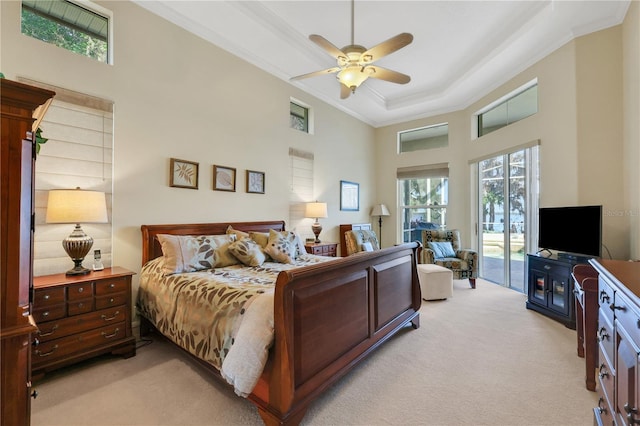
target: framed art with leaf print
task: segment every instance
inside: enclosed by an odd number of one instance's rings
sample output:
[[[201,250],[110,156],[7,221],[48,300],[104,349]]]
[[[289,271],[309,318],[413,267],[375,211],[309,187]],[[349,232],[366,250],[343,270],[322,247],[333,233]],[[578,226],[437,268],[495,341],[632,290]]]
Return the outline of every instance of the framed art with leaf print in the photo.
[[[340,181],[340,210],[345,211],[359,211],[359,184],[354,182]]]
[[[254,193],[265,194],[265,173],[263,172],[248,170],[246,170],[246,193]]]
[[[199,163],[172,158],[170,160],[170,186],[173,187],[193,189],[198,189],[198,177]]]
[[[215,190],[236,192],[236,169],[224,166],[214,165],[214,176],[213,189]]]

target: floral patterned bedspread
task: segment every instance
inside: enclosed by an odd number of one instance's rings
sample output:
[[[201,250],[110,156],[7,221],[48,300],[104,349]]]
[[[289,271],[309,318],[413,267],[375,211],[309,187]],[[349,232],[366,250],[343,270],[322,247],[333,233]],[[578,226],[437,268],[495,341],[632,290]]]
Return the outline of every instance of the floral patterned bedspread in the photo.
[[[310,255],[301,255],[291,264],[267,262],[260,266],[252,267],[237,265],[195,272],[176,274],[165,276],[162,271],[162,257],[149,261],[141,270],[137,305],[142,315],[149,320],[161,333],[192,354],[221,370],[225,361],[229,367],[224,369],[223,375],[236,389],[237,394],[245,396],[251,392],[263,369],[273,337],[273,294],[278,272],[307,265],[334,260],[335,258]],[[230,351],[233,345],[260,356],[244,357],[240,350]],[[250,309],[263,312],[252,315]],[[243,365],[245,360],[250,363],[259,365]],[[244,337],[246,341],[235,341]],[[255,377],[241,377],[248,374]],[[232,355],[238,359],[231,359]]]

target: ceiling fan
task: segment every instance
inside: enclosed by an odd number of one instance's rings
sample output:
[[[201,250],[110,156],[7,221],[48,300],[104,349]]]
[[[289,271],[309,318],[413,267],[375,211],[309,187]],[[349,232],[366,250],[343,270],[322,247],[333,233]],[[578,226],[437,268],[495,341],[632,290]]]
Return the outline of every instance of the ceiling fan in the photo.
[[[410,81],[410,76],[388,69],[373,65],[373,62],[404,47],[412,42],[413,36],[409,33],[401,33],[369,49],[362,46],[354,44],[354,0],[351,1],[351,44],[340,49],[320,35],[312,34],[308,38],[315,43],[337,60],[337,66],[327,69],[313,72],[293,77],[289,80],[296,80],[328,74],[337,73],[336,77],[340,83],[340,99],[346,99],[369,77],[404,85]]]

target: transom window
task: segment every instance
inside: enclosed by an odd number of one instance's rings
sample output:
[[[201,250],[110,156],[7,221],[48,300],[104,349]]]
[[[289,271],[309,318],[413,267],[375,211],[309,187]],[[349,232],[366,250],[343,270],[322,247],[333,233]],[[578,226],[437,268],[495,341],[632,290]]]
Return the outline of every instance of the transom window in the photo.
[[[398,132],[398,141],[399,153],[409,152],[428,149],[444,147],[448,146],[448,123],[444,123],[410,130]]]
[[[538,112],[538,92],[537,79],[531,82],[484,108],[477,115],[477,131],[478,137],[485,135],[513,123],[535,114]]]
[[[83,1],[82,6],[73,2],[65,0],[52,0],[48,1],[34,0],[22,0],[21,29],[23,34],[105,63],[109,63],[109,37],[110,19],[106,14],[96,12],[100,7]]]
[[[294,129],[299,130],[306,133],[309,133],[309,108],[300,104],[296,102],[290,101],[290,127]]]

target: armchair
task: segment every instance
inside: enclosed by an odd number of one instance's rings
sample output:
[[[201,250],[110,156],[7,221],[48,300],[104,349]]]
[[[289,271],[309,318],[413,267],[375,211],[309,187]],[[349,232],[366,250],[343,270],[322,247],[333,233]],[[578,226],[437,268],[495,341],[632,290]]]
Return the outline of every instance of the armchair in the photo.
[[[342,254],[347,256],[353,254],[360,252],[367,251],[379,250],[380,247],[377,236],[373,230],[360,229],[362,230],[356,230],[346,231],[344,234],[346,246],[346,253]]]
[[[460,234],[458,230],[423,230],[422,235],[423,247],[421,259],[421,263],[428,264],[435,264],[446,268],[452,270],[454,279],[464,279],[468,278],[471,288],[475,289],[476,283],[478,263],[477,252],[469,249],[461,249]],[[445,243],[450,241],[453,251],[442,250],[442,245],[436,243]]]

